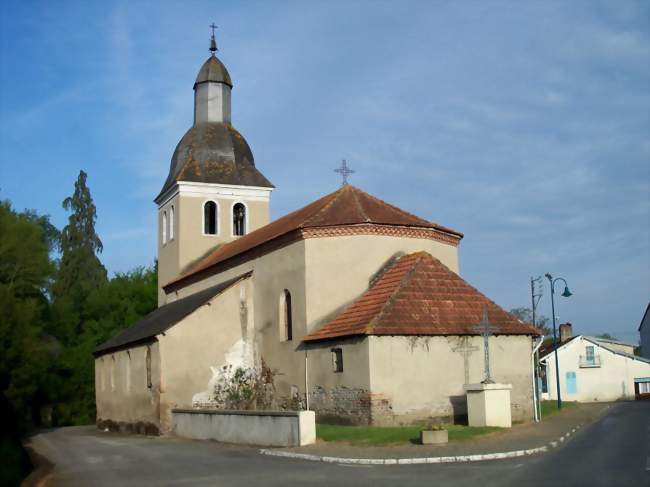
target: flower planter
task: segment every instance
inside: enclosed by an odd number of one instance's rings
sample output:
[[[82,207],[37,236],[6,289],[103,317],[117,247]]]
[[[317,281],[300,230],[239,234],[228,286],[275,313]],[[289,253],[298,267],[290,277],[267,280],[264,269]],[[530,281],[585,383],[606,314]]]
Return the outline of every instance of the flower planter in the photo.
[[[420,433],[420,440],[421,444],[444,444],[448,443],[448,430],[422,430]]]

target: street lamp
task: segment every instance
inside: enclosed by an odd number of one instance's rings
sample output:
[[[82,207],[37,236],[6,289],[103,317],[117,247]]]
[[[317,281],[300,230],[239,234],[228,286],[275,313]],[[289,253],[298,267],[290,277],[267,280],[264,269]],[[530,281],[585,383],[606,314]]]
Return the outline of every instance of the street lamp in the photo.
[[[556,381],[557,393],[557,401],[558,409],[562,409],[560,386],[560,379],[558,355],[558,346],[556,330],[556,317],[554,307],[554,290],[555,282],[560,280],[565,284],[565,289],[561,295],[564,297],[569,297],[573,294],[569,290],[566,280],[560,277],[554,279],[550,273],[545,274],[545,276],[549,280],[551,288],[552,315],[555,358]]]

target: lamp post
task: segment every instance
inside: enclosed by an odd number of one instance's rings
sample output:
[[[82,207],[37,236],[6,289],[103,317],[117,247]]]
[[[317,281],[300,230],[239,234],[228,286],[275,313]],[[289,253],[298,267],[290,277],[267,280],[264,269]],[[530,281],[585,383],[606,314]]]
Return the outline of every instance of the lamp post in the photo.
[[[554,279],[550,273],[545,274],[545,276],[549,280],[551,289],[552,317],[553,329],[555,364],[556,378],[557,396],[557,401],[558,409],[562,409],[560,386],[560,377],[558,355],[558,344],[556,330],[556,317],[554,307],[554,290],[555,282],[560,280],[565,284],[565,288],[562,294],[563,297],[569,297],[573,294],[569,290],[566,280],[560,277]]]

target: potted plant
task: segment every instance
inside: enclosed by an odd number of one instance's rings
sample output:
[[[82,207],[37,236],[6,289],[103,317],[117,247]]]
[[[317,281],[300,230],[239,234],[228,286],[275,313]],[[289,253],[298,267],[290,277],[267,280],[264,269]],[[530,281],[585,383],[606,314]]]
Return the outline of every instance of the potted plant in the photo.
[[[446,444],[448,441],[448,432],[442,425],[438,424],[430,424],[424,429],[420,431],[420,440],[421,444]]]

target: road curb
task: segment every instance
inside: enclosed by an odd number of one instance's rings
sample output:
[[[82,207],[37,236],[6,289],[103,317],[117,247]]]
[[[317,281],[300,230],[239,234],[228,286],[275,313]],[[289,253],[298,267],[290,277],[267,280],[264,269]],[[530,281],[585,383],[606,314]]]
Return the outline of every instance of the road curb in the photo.
[[[348,458],[316,455],[303,453],[289,452],[280,450],[268,449],[260,449],[260,454],[270,456],[328,463],[343,464],[372,465],[404,465],[450,463],[471,462],[505,459],[533,455],[546,452],[561,445],[583,425],[579,424],[554,441],[552,441],[545,445],[530,449],[502,452],[482,454],[430,457],[400,458],[391,458],[379,459],[367,458]]]

